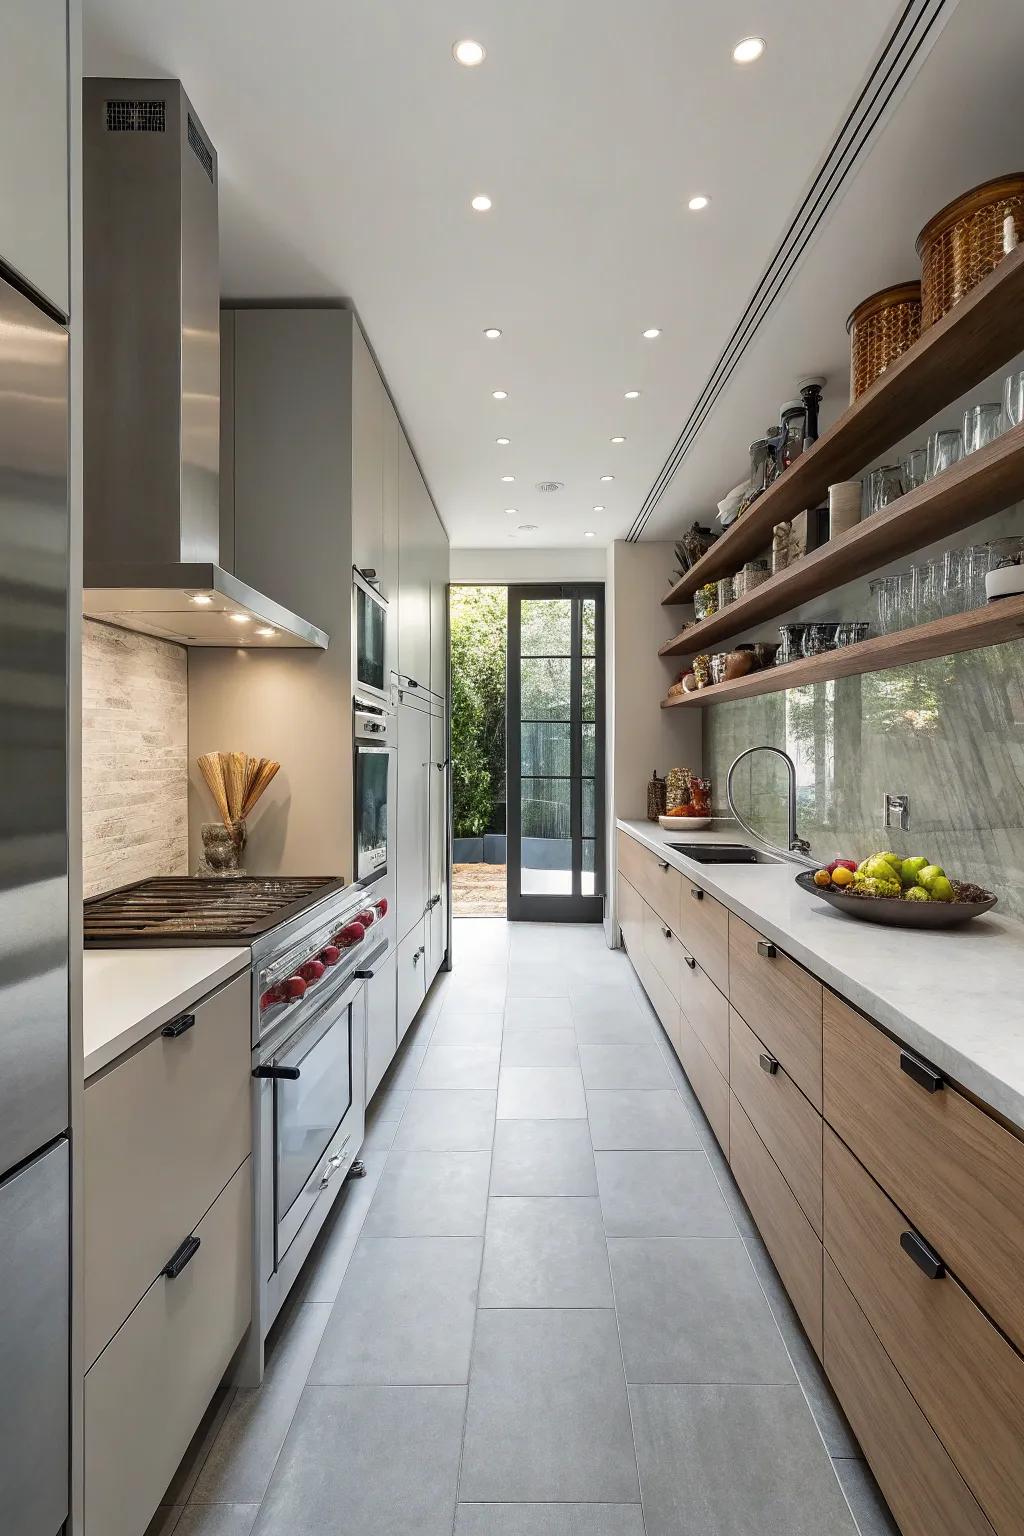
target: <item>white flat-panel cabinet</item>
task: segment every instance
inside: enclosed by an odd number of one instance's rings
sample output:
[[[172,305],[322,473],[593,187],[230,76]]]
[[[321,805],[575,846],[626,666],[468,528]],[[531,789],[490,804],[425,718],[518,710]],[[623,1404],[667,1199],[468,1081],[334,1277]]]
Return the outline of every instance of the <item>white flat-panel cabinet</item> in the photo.
[[[423,918],[429,894],[429,797],[427,773],[431,749],[431,715],[417,703],[399,703],[397,711],[398,769],[398,850],[396,896],[397,918],[397,934],[400,940]]]
[[[366,1100],[369,1104],[397,1049],[397,957],[393,949],[385,958],[373,964],[373,978],[367,982]]]
[[[0,54],[0,258],[66,316],[69,310],[67,0],[3,0]]]
[[[431,502],[407,441],[402,433],[399,440],[399,567],[398,672],[405,678],[415,679],[424,689],[430,686],[431,649],[430,556],[429,542],[432,522],[436,521]]]
[[[400,943],[397,952],[397,1036],[400,1043],[423,1001],[426,993],[426,981],[425,964],[426,946],[424,933],[425,925],[422,917]]]
[[[435,513],[432,518],[428,544],[429,554],[428,561],[430,577],[430,688],[433,693],[443,699],[447,697],[447,609],[450,568],[449,543],[445,530]]]
[[[381,405],[382,416],[381,437],[382,461],[382,552],[379,570],[381,592],[390,602],[392,632],[397,635],[399,599],[399,441],[404,438],[394,407],[387,392],[383,389]]]
[[[430,725],[431,747],[428,774],[428,856],[427,969],[428,984],[437,973],[444,957],[447,931],[447,792],[448,776],[447,753],[447,721],[444,712],[439,711],[431,714]]]
[[[382,575],[384,552],[383,523],[383,475],[384,441],[386,391],[359,325],[354,324],[352,330],[352,528],[353,564],[362,571],[373,570],[378,578]]]

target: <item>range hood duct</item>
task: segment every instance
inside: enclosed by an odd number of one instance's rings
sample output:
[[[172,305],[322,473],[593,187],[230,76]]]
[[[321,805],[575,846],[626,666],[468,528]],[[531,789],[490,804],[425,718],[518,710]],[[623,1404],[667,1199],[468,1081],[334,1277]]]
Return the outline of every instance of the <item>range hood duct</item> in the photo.
[[[324,632],[238,580],[219,564],[220,317],[217,153],[178,80],[101,79],[83,81],[84,399],[84,612],[92,617],[192,645],[326,648]]]

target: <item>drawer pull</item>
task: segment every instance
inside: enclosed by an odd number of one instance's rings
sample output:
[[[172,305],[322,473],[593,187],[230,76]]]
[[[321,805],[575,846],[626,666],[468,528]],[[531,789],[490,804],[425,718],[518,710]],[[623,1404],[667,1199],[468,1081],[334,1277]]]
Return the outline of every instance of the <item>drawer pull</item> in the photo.
[[[195,1014],[184,1014],[166,1024],[161,1028],[161,1035],[166,1038],[173,1039],[179,1037],[195,1025]]]
[[[910,1052],[900,1051],[900,1068],[916,1083],[930,1093],[934,1093],[944,1088],[944,1079],[936,1070]]]
[[[764,1072],[770,1075],[775,1075],[779,1067],[779,1061],[769,1053],[765,1052],[761,1052],[759,1056],[759,1065]]]
[[[692,898],[698,901],[702,901],[704,899],[705,893],[703,889],[691,887],[690,892]]]
[[[357,970],[353,972],[353,979],[360,980],[366,980],[373,979],[375,974],[373,970],[367,970]]]
[[[684,954],[684,959],[687,966],[692,970],[696,970],[696,959],[687,954]]]
[[[758,955],[765,958],[776,958],[778,952],[776,946],[768,940],[757,940],[756,949]]]
[[[942,1279],[946,1273],[945,1265],[933,1248],[916,1232],[909,1230],[901,1234],[900,1245],[903,1250],[929,1279]]]
[[[661,930],[663,935],[666,939],[671,939],[672,935],[671,930],[666,926],[662,926]]]
[[[668,862],[658,861],[658,865],[659,869],[663,872],[668,872],[670,868],[670,864]]]
[[[252,1074],[254,1077],[278,1080],[295,1081],[300,1079],[300,1068],[284,1066],[269,1063],[255,1067]]]
[[[192,1260],[201,1245],[201,1241],[199,1237],[193,1234],[183,1241],[162,1270],[162,1274],[171,1279],[177,1278]]]

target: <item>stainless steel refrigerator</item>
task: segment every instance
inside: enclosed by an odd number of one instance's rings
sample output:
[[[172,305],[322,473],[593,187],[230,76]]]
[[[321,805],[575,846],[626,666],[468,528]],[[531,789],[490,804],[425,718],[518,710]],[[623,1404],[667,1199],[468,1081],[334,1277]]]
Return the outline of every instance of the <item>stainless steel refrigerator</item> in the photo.
[[[0,1528],[22,1536],[57,1536],[68,1514],[69,1296],[68,866],[67,855],[68,340],[67,325],[8,281],[0,264]]]

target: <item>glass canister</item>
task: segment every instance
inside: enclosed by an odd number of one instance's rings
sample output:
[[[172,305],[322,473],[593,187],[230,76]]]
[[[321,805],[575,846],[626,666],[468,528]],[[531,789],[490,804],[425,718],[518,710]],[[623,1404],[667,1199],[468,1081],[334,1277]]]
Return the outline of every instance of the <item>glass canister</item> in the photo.
[[[733,576],[728,576],[719,579],[717,583],[718,610],[721,611],[733,601],[735,594]]]
[[[708,618],[718,611],[719,607],[718,592],[718,583],[709,581],[694,592],[694,604],[695,616],[698,621]]]
[[[693,658],[692,669],[698,690],[708,686],[711,680],[711,674],[710,657],[703,653]]]
[[[648,784],[647,793],[647,820],[654,822],[658,821],[659,817],[665,814],[667,805],[667,786],[665,778],[660,778],[655,769]]]
[[[803,452],[807,426],[807,409],[804,401],[798,399],[787,402],[781,407],[780,418],[783,437],[780,454],[781,468],[786,469]]]

